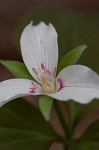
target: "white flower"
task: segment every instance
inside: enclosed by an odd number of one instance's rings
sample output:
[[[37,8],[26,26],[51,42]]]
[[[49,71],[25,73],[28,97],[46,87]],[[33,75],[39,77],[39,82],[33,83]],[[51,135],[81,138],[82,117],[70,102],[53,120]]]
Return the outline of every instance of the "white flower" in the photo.
[[[71,99],[81,103],[86,103],[90,102],[93,98],[99,98],[99,76],[93,71],[87,67],[80,65],[75,65],[69,66],[65,68],[59,73],[57,77],[56,78],[56,74],[58,59],[58,51],[57,34],[52,24],[46,25],[46,24],[42,22],[37,25],[38,26],[33,26],[32,23],[26,26],[21,36],[21,40],[20,40],[22,56],[25,64],[28,69],[30,73],[37,82],[26,79],[12,79],[4,81],[0,83],[0,106],[1,106],[11,100],[20,97],[28,95],[45,95],[45,94],[49,96],[59,100],[64,101]]]

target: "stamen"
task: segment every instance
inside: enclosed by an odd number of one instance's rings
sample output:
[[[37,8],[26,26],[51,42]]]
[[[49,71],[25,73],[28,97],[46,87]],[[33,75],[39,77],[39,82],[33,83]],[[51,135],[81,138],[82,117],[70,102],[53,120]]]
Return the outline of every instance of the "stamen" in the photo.
[[[48,80],[43,76],[41,76],[42,80],[42,87],[45,93],[49,93],[50,94],[55,92],[56,88],[55,86],[55,82],[51,82]]]
[[[56,78],[56,67],[54,70],[53,77],[52,83],[53,82],[55,82]]]
[[[54,70],[53,76],[56,77],[56,67]]]
[[[40,80],[39,75],[35,69],[33,68],[32,68],[34,73],[39,80]]]
[[[41,65],[41,69],[39,70],[37,70],[33,68],[33,71],[38,79],[39,79],[41,84],[42,84],[43,91],[46,93],[49,93],[50,94],[55,92],[56,90],[56,82],[55,84],[56,80],[56,67],[54,71],[54,72],[49,71],[51,70],[46,69],[43,63]]]

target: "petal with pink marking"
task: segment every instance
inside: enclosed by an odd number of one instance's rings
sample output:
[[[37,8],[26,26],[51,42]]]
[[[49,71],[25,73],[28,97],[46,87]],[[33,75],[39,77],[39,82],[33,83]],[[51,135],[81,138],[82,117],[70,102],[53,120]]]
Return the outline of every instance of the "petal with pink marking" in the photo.
[[[1,106],[10,101],[16,98],[17,98],[29,95],[38,95],[42,94],[42,90],[40,85],[33,81],[25,79],[9,79],[11,80],[6,80],[1,82],[0,85],[0,106]]]
[[[25,27],[25,28],[22,33],[20,41],[21,46],[21,50],[24,62],[32,76],[40,83],[40,81],[38,75],[41,72],[39,71],[45,70],[45,72],[49,75],[53,75],[54,72],[57,66],[58,58],[58,50],[57,35],[56,31],[52,24],[46,25],[45,23],[41,22],[37,25],[34,25],[31,23]]]
[[[91,100],[95,98],[99,98],[99,76],[93,71],[87,67],[86,66],[78,65],[73,65],[65,68],[60,72],[57,78],[57,84],[58,82],[57,91],[58,92],[48,95],[56,99],[66,101],[70,99],[72,99],[80,103],[87,103],[91,101]]]

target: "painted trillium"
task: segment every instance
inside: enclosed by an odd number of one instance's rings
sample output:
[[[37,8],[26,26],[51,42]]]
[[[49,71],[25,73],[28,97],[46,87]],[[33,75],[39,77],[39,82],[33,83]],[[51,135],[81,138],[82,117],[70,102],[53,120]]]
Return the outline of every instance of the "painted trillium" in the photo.
[[[93,98],[99,98],[99,76],[93,71],[87,67],[86,66],[78,65],[72,65],[65,68],[56,76],[57,67],[58,59],[58,48],[57,37],[57,33],[55,29],[52,24],[46,25],[46,24],[42,22],[35,26],[31,23],[25,27],[25,28],[22,33],[20,41],[21,47],[22,56],[25,64],[30,73],[36,81],[34,81],[27,79],[12,79],[4,81],[0,83],[0,104],[1,106],[11,100],[20,97],[30,95],[47,95],[54,98],[58,100],[66,101],[67,100],[72,99],[81,103],[86,103],[90,102]]]

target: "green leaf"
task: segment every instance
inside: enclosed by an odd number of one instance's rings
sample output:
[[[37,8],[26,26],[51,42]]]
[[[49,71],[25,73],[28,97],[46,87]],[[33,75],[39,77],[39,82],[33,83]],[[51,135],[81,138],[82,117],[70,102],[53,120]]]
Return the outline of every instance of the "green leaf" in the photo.
[[[0,63],[6,67],[15,77],[19,78],[32,79],[33,81],[33,78],[28,71],[26,67],[23,63],[17,61],[7,60],[3,61],[5,60],[1,60]]]
[[[74,136],[69,142],[69,150],[99,150],[99,120],[97,120],[97,121],[90,125],[88,129],[87,127],[87,130],[83,133],[82,137],[78,139],[74,139]]]
[[[77,140],[75,144],[76,145],[74,149],[72,146],[72,150],[94,150],[92,149],[97,150],[99,150],[99,121],[97,121],[91,125],[84,134],[81,139]]]
[[[39,98],[39,106],[40,110],[46,121],[49,121],[50,119],[50,115],[53,102],[53,99],[51,97],[45,96],[43,96]]]
[[[69,113],[69,117],[72,129],[74,129],[77,124],[78,124],[78,122],[88,114],[95,111],[95,110],[99,109],[99,100],[94,100],[91,102],[87,104],[81,104],[71,100],[70,100],[66,102],[66,105]]]
[[[84,51],[87,47],[88,46],[84,44],[84,45],[79,46],[75,48],[63,57],[61,61],[59,63],[57,70],[58,73],[64,68],[70,65],[72,65],[76,63]]]
[[[58,138],[56,134],[53,130],[50,124],[45,121],[39,111],[36,110],[36,108],[28,103],[20,99],[19,100],[15,100],[5,105],[1,108],[0,109],[0,150],[40,150],[48,150],[51,144]]]

